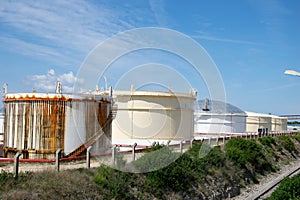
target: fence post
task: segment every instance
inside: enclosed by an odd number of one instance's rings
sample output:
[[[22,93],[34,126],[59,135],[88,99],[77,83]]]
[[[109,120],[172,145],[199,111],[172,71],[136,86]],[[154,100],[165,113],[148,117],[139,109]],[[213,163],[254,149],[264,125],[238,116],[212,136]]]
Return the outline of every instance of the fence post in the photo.
[[[183,151],[183,140],[181,140],[180,143],[180,152],[182,155]]]
[[[194,139],[191,139],[190,142],[190,146],[192,149]]]
[[[19,167],[19,157],[23,154],[21,152],[17,152],[15,156],[14,157],[14,173],[15,173],[14,177],[17,178],[18,177]]]
[[[61,153],[62,149],[60,148],[58,148],[56,152],[56,168],[59,173],[60,170],[60,161]]]
[[[135,149],[137,145],[137,143],[134,143],[132,147],[132,161],[135,161]]]
[[[112,148],[112,166],[116,165],[115,164],[116,153],[116,149],[117,145],[113,145]]]
[[[167,148],[168,147],[171,141],[169,139],[166,144]]]
[[[92,148],[92,146],[89,146],[86,151],[86,166],[89,170],[90,166],[90,152]]]

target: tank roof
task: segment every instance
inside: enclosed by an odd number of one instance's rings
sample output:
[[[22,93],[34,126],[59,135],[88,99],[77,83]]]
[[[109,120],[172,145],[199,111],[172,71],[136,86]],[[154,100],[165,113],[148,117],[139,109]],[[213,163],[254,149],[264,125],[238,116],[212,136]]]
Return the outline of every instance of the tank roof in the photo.
[[[114,90],[113,93],[114,96],[149,96],[166,97],[181,97],[192,98],[196,98],[196,94],[192,93],[183,93],[168,91],[169,92],[158,91],[154,91],[136,90],[131,91],[129,90]]]
[[[221,114],[233,114],[246,115],[246,113],[244,111],[237,107],[231,104],[225,102],[214,100],[210,100],[202,99],[204,100],[199,100],[195,102],[195,112],[199,113],[203,113],[214,114],[214,113]]]
[[[105,100],[110,101],[111,97],[105,95],[85,94],[70,94],[50,93],[9,93],[5,95],[5,97],[4,102],[15,101],[25,101],[42,100],[59,101],[63,101],[82,100]]]

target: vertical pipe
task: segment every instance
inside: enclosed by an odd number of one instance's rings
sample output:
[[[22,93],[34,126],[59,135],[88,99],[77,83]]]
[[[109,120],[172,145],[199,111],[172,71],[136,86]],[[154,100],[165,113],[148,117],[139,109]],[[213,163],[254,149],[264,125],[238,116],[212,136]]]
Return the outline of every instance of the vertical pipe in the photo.
[[[16,148],[17,148],[17,143],[18,139],[17,135],[18,131],[18,103],[15,103],[15,109],[14,124],[14,131],[13,136],[14,134],[14,139],[13,146],[11,147]]]
[[[134,143],[132,147],[132,161],[135,161],[135,149],[137,145],[137,143]]]
[[[89,170],[90,166],[90,152],[92,148],[92,146],[89,146],[86,151],[86,166]]]
[[[15,156],[14,157],[14,177],[17,178],[18,177],[19,167],[19,157],[23,154],[21,152],[17,152]]]
[[[8,117],[7,122],[8,120],[7,127],[8,132],[7,136],[8,134],[7,138],[8,142],[8,147],[12,147],[12,121],[11,112],[12,114],[11,109],[11,104],[9,103],[7,103],[7,112],[8,110],[7,117]]]
[[[23,110],[22,115],[22,125],[21,129],[22,127],[21,142],[21,149],[25,149],[27,145],[25,145],[26,137],[25,131],[26,123],[26,103],[21,103],[23,104],[22,107]]]
[[[56,168],[59,173],[60,170],[60,161],[61,153],[62,149],[60,148],[58,148],[56,152]]]

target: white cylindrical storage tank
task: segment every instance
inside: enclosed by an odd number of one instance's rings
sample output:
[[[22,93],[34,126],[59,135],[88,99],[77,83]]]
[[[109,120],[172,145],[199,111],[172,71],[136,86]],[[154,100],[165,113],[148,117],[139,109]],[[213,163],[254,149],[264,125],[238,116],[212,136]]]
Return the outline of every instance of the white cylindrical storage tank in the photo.
[[[197,101],[195,105],[194,122],[194,131],[195,135],[208,133],[212,134],[217,133],[215,134],[226,133],[244,133],[246,129],[246,116],[245,112],[238,108],[230,104],[219,101],[213,100],[209,101],[207,100],[201,100]]]
[[[134,142],[141,143],[156,141],[163,140],[190,140],[193,136],[193,106],[196,94],[192,91],[190,94],[182,93],[165,92],[145,91],[114,91],[113,93],[116,111],[115,118],[112,123],[112,144],[126,144]]]
[[[266,132],[268,132],[272,130],[272,116],[270,115],[258,113],[250,112],[246,112],[247,116],[246,121],[246,131],[249,132],[258,132],[259,129],[261,129],[265,131]]]

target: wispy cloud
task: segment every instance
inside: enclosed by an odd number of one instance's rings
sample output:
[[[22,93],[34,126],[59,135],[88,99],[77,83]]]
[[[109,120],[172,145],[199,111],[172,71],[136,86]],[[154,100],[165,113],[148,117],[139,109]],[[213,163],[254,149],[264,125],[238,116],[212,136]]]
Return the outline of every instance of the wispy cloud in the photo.
[[[253,45],[262,45],[262,44],[255,42],[244,40],[233,39],[223,38],[213,36],[203,35],[193,35],[195,36],[191,36],[196,39],[201,39],[220,42],[234,43],[238,44]]]
[[[83,59],[88,53],[92,49],[100,42],[112,35],[118,32],[134,27],[134,20],[120,20],[119,18],[125,15],[122,10],[113,10],[104,4],[91,4],[86,1],[65,1],[55,0],[50,3],[35,1],[5,1],[1,2],[0,13],[0,21],[3,27],[0,33],[0,40],[2,44],[5,43],[10,51],[18,52],[22,54],[35,56],[38,55],[47,60],[62,60],[77,63],[77,58],[81,55],[79,59]],[[136,16],[130,16],[133,18]]]
[[[33,86],[37,91],[48,92],[55,92],[56,82],[59,81],[62,83],[62,88],[63,92],[69,93],[73,91],[73,86],[75,82],[83,83],[83,80],[78,80],[74,75],[72,71],[62,74],[56,74],[55,70],[54,69],[50,69],[46,74],[33,75],[28,77],[25,81],[28,84]]]

